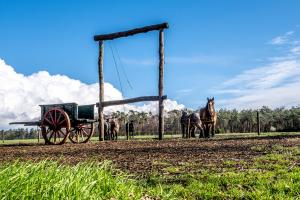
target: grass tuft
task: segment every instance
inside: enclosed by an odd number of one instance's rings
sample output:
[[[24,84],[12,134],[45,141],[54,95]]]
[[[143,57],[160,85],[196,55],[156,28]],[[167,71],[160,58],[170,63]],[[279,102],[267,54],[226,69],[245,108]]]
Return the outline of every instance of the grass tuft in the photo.
[[[134,198],[138,199],[142,197],[141,189],[137,185],[135,180],[129,179],[124,173],[113,171],[110,162],[105,162],[101,164],[91,163],[82,163],[75,166],[61,165],[57,162],[49,161],[43,161],[38,163],[25,162],[27,163],[17,162],[10,164],[5,164],[0,167],[0,199],[108,199],[112,198],[123,199],[130,199]]]

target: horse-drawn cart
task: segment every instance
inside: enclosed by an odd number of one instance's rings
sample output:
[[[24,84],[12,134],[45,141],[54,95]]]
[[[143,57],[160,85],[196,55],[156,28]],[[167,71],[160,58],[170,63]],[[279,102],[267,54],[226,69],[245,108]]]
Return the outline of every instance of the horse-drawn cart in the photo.
[[[32,122],[13,122],[9,124],[23,124],[26,126],[40,126],[42,134],[46,144],[53,144],[57,145],[65,143],[69,137],[71,142],[76,143],[84,143],[88,141],[92,137],[94,130],[94,124],[96,121],[94,113],[95,104],[89,105],[79,105],[75,103],[65,103],[61,104],[40,105],[41,109],[41,120]]]

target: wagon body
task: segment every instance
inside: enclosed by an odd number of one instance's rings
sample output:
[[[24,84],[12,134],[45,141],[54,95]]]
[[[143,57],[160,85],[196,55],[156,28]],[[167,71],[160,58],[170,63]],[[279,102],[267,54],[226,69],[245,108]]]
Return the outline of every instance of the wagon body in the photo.
[[[46,144],[64,144],[69,137],[71,142],[76,143],[84,143],[88,141],[92,137],[94,130],[94,124],[96,121],[94,112],[95,104],[85,105],[79,105],[76,103],[63,103],[59,104],[53,104],[39,105],[41,108],[41,116],[40,121],[30,122],[13,122],[9,124],[23,124],[27,126],[37,125],[41,127],[42,134]]]
[[[79,105],[76,103],[64,103],[60,104],[53,104],[39,105],[41,108],[41,121],[43,117],[49,110],[50,110],[54,108],[58,108],[64,111],[68,114],[71,124],[72,127],[77,125],[78,123],[87,122],[95,122],[95,116],[94,112],[95,104],[85,105]]]

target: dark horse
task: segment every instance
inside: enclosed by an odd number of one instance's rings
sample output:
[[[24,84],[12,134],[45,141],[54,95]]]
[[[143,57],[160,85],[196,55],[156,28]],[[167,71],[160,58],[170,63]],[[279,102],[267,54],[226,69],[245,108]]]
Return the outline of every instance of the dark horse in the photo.
[[[132,119],[131,121],[126,123],[125,127],[126,129],[126,133],[128,137],[129,138],[133,138],[134,136],[134,124]]]
[[[214,97],[212,98],[207,98],[207,103],[205,107],[200,109],[199,113],[201,121],[202,121],[204,129],[204,136],[208,138],[210,137],[210,133],[212,137],[214,137],[216,124],[217,120],[217,113],[215,112],[214,103]]]
[[[200,131],[200,133],[199,137],[203,137],[203,130],[202,125],[199,114],[197,113],[193,113],[189,114],[185,111],[183,111],[182,114],[180,121],[181,125],[182,133],[182,137],[185,138],[195,137],[195,130],[198,128]]]

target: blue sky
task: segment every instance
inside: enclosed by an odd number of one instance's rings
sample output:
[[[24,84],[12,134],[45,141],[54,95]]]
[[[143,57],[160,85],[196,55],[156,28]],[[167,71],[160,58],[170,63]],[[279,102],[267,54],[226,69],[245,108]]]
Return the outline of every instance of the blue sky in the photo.
[[[154,1],[75,1],[58,0],[54,1],[29,1],[0,0],[0,58],[13,67],[16,72],[28,76],[39,71],[48,71],[51,75],[60,74],[87,84],[92,84],[98,82],[97,66],[98,46],[93,40],[93,35],[120,31],[142,26],[165,22],[169,23],[170,28],[165,31],[165,92],[171,99],[191,108],[197,108],[204,104],[207,96],[215,96],[218,108],[224,106],[230,108],[237,106],[255,108],[265,104],[272,106],[283,106],[296,105],[300,100],[300,96],[292,97],[293,101],[286,103],[284,97],[275,102],[269,101],[262,101],[265,91],[275,94],[279,91],[287,91],[284,87],[291,76],[291,71],[299,71],[299,59],[297,52],[292,59],[288,58],[292,49],[297,48],[300,29],[300,1],[294,0],[264,0],[240,1],[236,0],[218,1]],[[134,89],[129,88],[123,73],[121,75],[124,97],[131,97],[157,94],[158,56],[158,32],[152,32],[105,43],[105,80],[120,90],[119,84],[111,52],[110,45],[119,54],[121,62],[117,58],[119,69],[123,65]],[[273,75],[283,71],[277,71],[263,75],[267,71],[272,69],[274,65],[283,70],[287,68],[292,69],[275,84],[268,87],[263,85],[255,86],[248,84],[253,81],[258,82],[267,76],[273,81]],[[255,97],[249,96],[256,92],[261,99],[248,100]],[[286,41],[276,43],[277,37]],[[262,76],[252,76],[258,71]],[[295,63],[285,63],[288,61],[295,61]],[[297,75],[293,80],[298,80],[298,74]],[[281,62],[275,59],[281,57]]]

